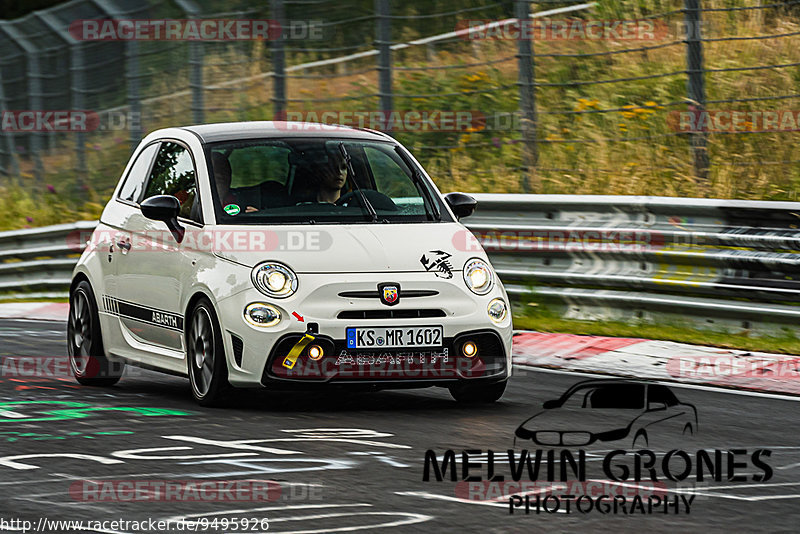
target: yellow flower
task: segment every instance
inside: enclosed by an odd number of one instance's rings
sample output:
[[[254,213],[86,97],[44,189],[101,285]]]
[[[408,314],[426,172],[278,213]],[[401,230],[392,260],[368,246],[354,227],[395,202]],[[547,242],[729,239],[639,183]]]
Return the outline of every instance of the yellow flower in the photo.
[[[626,110],[621,112],[624,118],[629,119],[633,118],[637,115],[634,111],[637,107],[633,105],[626,105],[621,109]]]

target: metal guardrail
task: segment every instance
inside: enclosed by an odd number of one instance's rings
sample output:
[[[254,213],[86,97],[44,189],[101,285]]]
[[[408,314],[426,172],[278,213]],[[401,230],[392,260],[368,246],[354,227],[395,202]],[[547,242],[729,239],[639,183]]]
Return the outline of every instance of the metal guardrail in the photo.
[[[776,335],[797,330],[800,305],[800,203],[669,198],[664,197],[476,194],[479,206],[475,214],[463,221],[483,244],[510,295],[524,303],[552,307],[564,318],[676,324],[731,332],[754,331]]]
[[[755,331],[774,334],[796,330],[800,319],[800,203],[667,198],[661,197],[476,194],[478,211],[463,221],[481,241],[510,295],[524,305],[532,302],[566,318],[683,324],[720,331]],[[66,290],[73,267],[95,222],[84,222],[0,233],[0,291]]]
[[[70,283],[72,271],[85,246],[85,242],[91,234],[97,223],[96,221],[80,221],[75,223],[28,229],[0,232],[0,292],[13,293],[23,291],[27,293],[12,296],[33,296],[51,298],[55,296],[65,296]],[[35,294],[29,292],[44,290],[54,291],[57,293]]]

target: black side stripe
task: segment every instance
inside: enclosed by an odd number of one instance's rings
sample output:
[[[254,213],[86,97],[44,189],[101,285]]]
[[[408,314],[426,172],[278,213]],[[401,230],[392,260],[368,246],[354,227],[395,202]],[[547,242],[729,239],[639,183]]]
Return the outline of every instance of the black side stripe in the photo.
[[[168,311],[147,307],[105,295],[103,295],[103,301],[105,312],[111,315],[128,318],[141,322],[153,325],[170,330],[183,332],[184,320],[182,316]]]

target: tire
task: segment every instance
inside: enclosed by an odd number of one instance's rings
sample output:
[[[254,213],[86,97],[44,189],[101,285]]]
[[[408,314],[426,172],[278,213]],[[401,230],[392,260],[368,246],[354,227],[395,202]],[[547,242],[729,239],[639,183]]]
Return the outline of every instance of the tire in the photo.
[[[193,396],[200,406],[217,406],[223,401],[230,388],[228,381],[226,360],[219,322],[213,307],[207,298],[201,298],[192,309],[187,318],[186,343],[186,355],[189,377]]]
[[[95,296],[89,282],[83,279],[70,294],[70,304],[67,329],[67,346],[71,371],[76,379],[80,384],[88,386],[105,387],[116,384],[121,377],[125,366],[124,362],[111,362],[105,356],[99,319]]]
[[[458,403],[473,404],[487,404],[495,402],[501,398],[506,388],[507,380],[490,384],[459,384],[449,387],[450,394]]]

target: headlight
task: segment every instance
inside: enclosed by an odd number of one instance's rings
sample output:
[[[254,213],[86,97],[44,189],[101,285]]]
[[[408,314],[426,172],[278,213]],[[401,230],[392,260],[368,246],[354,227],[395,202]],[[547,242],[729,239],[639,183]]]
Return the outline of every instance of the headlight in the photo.
[[[265,303],[256,302],[248,305],[244,311],[244,318],[250,325],[261,327],[270,327],[279,323],[281,319],[281,314],[279,310],[273,306]]]
[[[256,266],[253,270],[251,276],[254,286],[265,295],[276,298],[285,298],[290,296],[296,291],[298,283],[297,277],[293,271],[283,264],[272,262],[267,262]]]
[[[482,260],[476,258],[468,261],[465,265],[463,271],[464,280],[468,288],[477,295],[486,295],[492,288],[494,284],[494,276],[489,266]]]
[[[491,320],[496,323],[502,323],[505,319],[507,315],[507,307],[504,301],[500,298],[496,298],[491,301],[487,309],[487,312]]]

